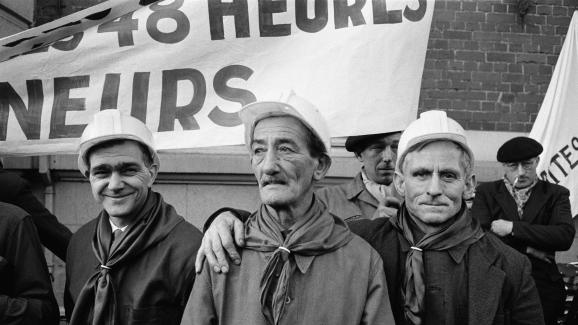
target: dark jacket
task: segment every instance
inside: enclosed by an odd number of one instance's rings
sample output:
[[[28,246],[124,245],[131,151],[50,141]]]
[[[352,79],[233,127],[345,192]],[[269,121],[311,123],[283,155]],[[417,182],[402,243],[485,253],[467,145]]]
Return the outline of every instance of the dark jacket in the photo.
[[[21,209],[13,205],[5,203],[0,203],[0,324],[5,325],[54,325],[59,323],[59,309],[53,293],[46,263],[36,229],[29,215]]]
[[[491,234],[487,234],[469,248],[467,254],[468,268],[468,299],[467,304],[468,324],[473,325],[508,324],[525,324],[532,325],[543,324],[542,310],[534,282],[530,275],[530,264],[527,258],[504,244],[497,238]],[[389,293],[396,324],[400,325],[405,324],[403,312],[403,299],[401,295],[403,280],[403,271],[406,256],[402,251],[401,246],[404,239],[386,218],[372,220],[361,220],[349,223],[351,230],[365,239],[375,248],[383,259]],[[443,310],[436,310],[428,307],[425,318],[426,324],[441,324],[445,322],[439,316],[445,314]],[[425,300],[427,306],[428,296],[431,291],[441,289],[426,287]],[[426,254],[424,261],[425,276],[427,281],[428,259]]]
[[[338,216],[344,220],[349,221],[360,219],[374,219],[380,216],[376,214],[379,203],[377,199],[366,189],[360,172],[351,180],[346,183],[338,185],[324,187],[317,190],[316,194],[327,206],[330,212]],[[398,196],[397,198],[401,200]]]
[[[143,252],[109,272],[115,287],[119,320],[121,325],[136,324],[149,324],[170,325],[179,324],[182,314],[194,282],[195,276],[194,260],[200,244],[202,235],[196,228],[175,213],[172,217],[180,219],[178,223],[165,238],[159,241],[149,240],[155,244],[148,246]],[[97,218],[82,226],[73,236],[68,249],[67,276],[67,282],[65,290],[65,305],[68,320],[71,315],[81,291],[87,281],[96,271],[100,267],[92,247],[92,239],[95,234],[97,223]]]
[[[19,207],[26,211],[31,217],[38,231],[41,243],[57,256],[64,261],[66,260],[66,252],[69,240],[72,235],[71,231],[65,226],[59,222],[55,216],[47,210],[43,204],[33,195],[28,182],[19,176],[13,173],[0,168],[0,197],[0,201],[10,203]]]
[[[525,206],[522,221],[518,217],[516,203],[502,180],[486,183],[478,187],[471,211],[473,216],[479,219],[482,227],[489,231],[492,221],[500,219],[508,220],[513,222],[513,234],[502,238],[505,243],[522,253],[526,254],[526,248],[530,246],[553,256],[556,251],[563,251],[569,249],[574,239],[575,230],[570,208],[569,191],[564,187],[539,180],[535,186]],[[561,278],[555,263],[549,263],[530,257],[533,267],[533,276],[542,279],[550,279],[557,282]]]

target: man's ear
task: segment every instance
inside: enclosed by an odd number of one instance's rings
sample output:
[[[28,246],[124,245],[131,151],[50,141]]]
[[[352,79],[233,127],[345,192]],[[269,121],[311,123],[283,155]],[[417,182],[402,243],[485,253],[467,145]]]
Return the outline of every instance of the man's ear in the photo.
[[[156,179],[158,172],[159,166],[155,164],[152,164],[149,168],[148,166],[148,171],[150,175],[150,179],[149,182],[148,187],[152,187],[152,185]]]
[[[463,198],[466,199],[470,199],[474,197],[477,184],[475,174],[472,173],[469,177],[466,177],[465,182],[465,189],[463,194]]]
[[[324,178],[330,167],[332,162],[330,157],[326,154],[322,154],[318,159],[318,163],[315,169],[313,174],[313,178],[315,181],[319,181]]]
[[[403,197],[405,196],[405,181],[404,176],[400,171],[396,171],[394,175],[394,184],[396,189],[399,194]]]

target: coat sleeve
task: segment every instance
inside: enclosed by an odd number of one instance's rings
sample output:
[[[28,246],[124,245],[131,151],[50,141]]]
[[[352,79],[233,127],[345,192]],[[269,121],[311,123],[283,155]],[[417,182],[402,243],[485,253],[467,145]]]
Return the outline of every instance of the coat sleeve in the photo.
[[[362,320],[360,324],[368,325],[389,324],[395,324],[395,322],[389,298],[388,290],[385,273],[383,267],[383,263],[377,252],[372,249],[372,264],[370,278],[370,282],[368,288],[366,304],[365,305]]]
[[[0,294],[0,324],[10,325],[23,324],[40,324],[53,325],[59,323],[59,309],[55,299],[41,245],[36,230],[29,217],[25,217],[15,228],[6,250],[7,256],[3,257],[12,268],[9,272],[11,276],[10,282],[11,289],[9,294]]]
[[[69,241],[72,235],[71,231],[67,227],[60,223],[56,217],[34,196],[28,183],[24,179],[19,178],[15,189],[15,193],[10,203],[20,207],[30,215],[38,231],[41,243],[62,260],[66,262],[66,252]]]
[[[513,237],[518,241],[522,241],[526,245],[540,250],[551,251],[561,251],[568,250],[573,242],[575,231],[574,223],[571,214],[569,195],[569,191],[564,188],[554,195],[552,207],[545,213],[550,213],[549,223],[544,225],[513,221]]]
[[[245,222],[251,214],[250,212],[244,210],[227,207],[223,207],[212,213],[206,221],[204,225],[203,226],[203,233],[205,233],[209,228],[214,220],[223,213],[225,212],[229,212],[243,222]]]
[[[185,308],[180,325],[207,325],[218,324],[218,320],[215,307],[210,279],[211,273],[207,262],[205,261],[202,272],[197,277]]]
[[[511,315],[511,324],[530,325],[540,325],[544,324],[544,320],[542,308],[535,283],[531,275],[531,265],[528,259],[524,256],[521,271],[518,275],[519,279],[519,287],[515,289],[516,293],[512,304]]]
[[[489,206],[489,201],[486,192],[482,188],[478,188],[478,190],[474,198],[471,210],[471,215],[479,221],[482,228],[487,231],[490,229],[492,218]]]

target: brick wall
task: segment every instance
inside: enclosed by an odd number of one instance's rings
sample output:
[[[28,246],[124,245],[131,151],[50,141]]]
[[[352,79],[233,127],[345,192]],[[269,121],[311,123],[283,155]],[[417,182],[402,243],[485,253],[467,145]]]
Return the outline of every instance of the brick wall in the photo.
[[[420,111],[432,109],[444,109],[467,129],[473,130],[529,132],[535,119],[546,91],[577,1],[561,0],[545,0],[459,1],[436,0],[423,76],[420,100]],[[527,12],[522,18],[519,12],[522,8]]]

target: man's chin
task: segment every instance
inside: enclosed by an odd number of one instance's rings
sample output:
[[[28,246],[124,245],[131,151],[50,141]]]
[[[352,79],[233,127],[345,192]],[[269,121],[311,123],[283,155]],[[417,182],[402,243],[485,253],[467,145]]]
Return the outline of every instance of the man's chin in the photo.
[[[380,176],[375,182],[381,185],[390,186],[393,181],[393,173],[385,175],[380,175]]]

